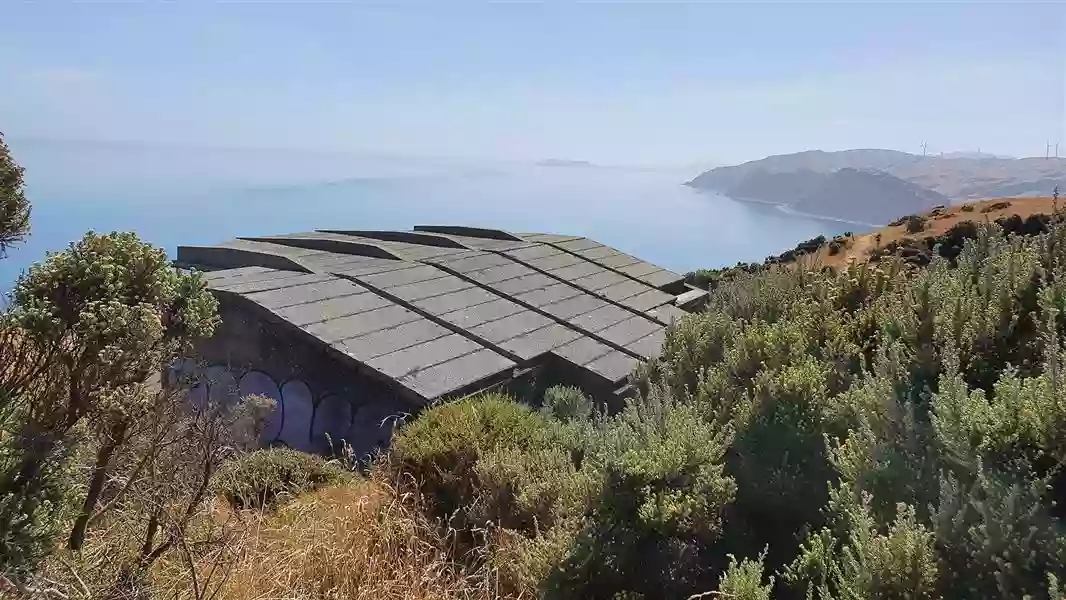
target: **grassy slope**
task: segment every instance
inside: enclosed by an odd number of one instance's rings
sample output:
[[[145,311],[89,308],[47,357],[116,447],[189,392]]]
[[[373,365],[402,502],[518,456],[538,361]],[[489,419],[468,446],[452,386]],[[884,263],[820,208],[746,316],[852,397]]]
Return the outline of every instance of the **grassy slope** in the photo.
[[[889,226],[864,234],[854,236],[846,248],[835,255],[830,255],[827,246],[823,246],[816,254],[803,257],[804,262],[811,261],[817,264],[841,267],[853,260],[859,262],[867,260],[870,252],[878,246],[876,235],[880,234],[880,245],[884,246],[894,241],[907,238],[918,239],[937,236],[947,232],[957,223],[969,220],[980,222],[985,221],[993,222],[1000,218],[1016,214],[1023,218],[1036,214],[1051,214],[1053,210],[1053,199],[1049,197],[1026,197],[1024,198],[996,198],[952,206],[945,209],[941,215],[936,216],[926,213],[922,215],[926,218],[926,227],[923,231],[913,234],[907,234],[905,225]],[[996,203],[1010,202],[1009,207],[983,212]],[[972,211],[962,211],[965,206],[972,206]]]

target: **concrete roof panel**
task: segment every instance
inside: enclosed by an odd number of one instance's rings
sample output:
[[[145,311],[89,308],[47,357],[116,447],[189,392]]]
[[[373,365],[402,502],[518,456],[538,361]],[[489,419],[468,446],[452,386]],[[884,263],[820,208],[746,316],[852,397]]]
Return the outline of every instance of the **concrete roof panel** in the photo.
[[[612,351],[611,348],[589,337],[581,337],[573,341],[553,350],[553,354],[565,359],[573,364],[577,366],[583,366],[602,356]]]
[[[629,318],[633,316],[630,312],[612,305],[608,305],[570,319],[570,322],[581,327],[590,332],[597,332]]]
[[[587,263],[582,258],[566,253],[562,253],[539,258],[524,260],[525,263],[537,269],[544,271],[552,271],[559,268],[583,263]]]
[[[622,301],[623,304],[636,310],[643,312],[660,305],[667,304],[673,301],[674,297],[664,293],[654,288],[649,288],[649,290],[638,295],[626,299]]]
[[[573,282],[591,275],[604,273],[608,271],[601,266],[582,260],[582,262],[565,267],[559,268],[549,271],[550,275],[566,281]]]
[[[388,293],[408,302],[413,302],[421,299],[428,298],[472,287],[473,284],[448,274],[446,277],[391,287],[385,289]]]
[[[435,398],[454,392],[486,378],[516,367],[514,362],[488,349],[484,349],[417,371],[400,379],[399,383],[417,390],[426,397]]]
[[[552,323],[550,319],[532,311],[525,310],[521,312],[474,327],[470,332],[493,343],[499,343],[519,336]]]
[[[644,337],[630,343],[625,347],[629,350],[645,357],[658,357],[661,353],[662,348],[666,335],[666,328],[661,328]]]
[[[481,345],[461,335],[453,333],[439,338],[369,359],[366,364],[393,378],[401,379],[413,373],[470,353],[483,349]]]
[[[434,315],[440,315],[454,311],[479,305],[499,299],[500,296],[478,287],[470,287],[457,291],[416,301],[413,304]]]
[[[520,277],[532,275],[537,272],[519,263],[509,262],[510,263],[477,271],[464,273],[464,275],[480,283],[487,284],[492,284]]]
[[[616,253],[602,258],[594,259],[597,263],[617,270],[623,267],[642,262],[640,259],[621,252]]]
[[[306,326],[303,329],[329,343],[357,337],[372,332],[393,327],[405,323],[421,319],[419,315],[398,305],[391,305],[356,314]]]
[[[452,334],[451,331],[426,319],[417,319],[403,324],[334,343],[334,346],[351,355],[364,361],[369,359],[423,343]]]
[[[560,346],[564,345],[580,337],[581,333],[562,325],[554,322],[540,328],[508,340],[499,345],[505,349],[525,359],[533,358]]]
[[[562,241],[556,243],[557,246],[571,252],[580,253],[580,251],[594,248],[605,247],[597,241],[586,238],[577,238],[577,239]]]
[[[349,281],[335,278],[324,281],[294,285],[263,291],[244,294],[249,299],[270,309],[278,309],[342,296],[346,296],[364,292],[365,288],[360,287]]]
[[[533,306],[540,307],[568,298],[580,295],[582,291],[565,283],[556,283],[546,287],[533,290],[515,296],[516,299]]]
[[[600,331],[596,334],[609,341],[624,347],[656,331],[663,330],[664,326],[641,316],[634,316]]]
[[[423,282],[448,276],[446,272],[432,266],[415,263],[406,263],[410,267],[402,269],[392,270],[380,273],[358,276],[358,280],[379,288],[387,288],[419,282]]]
[[[620,275],[615,275],[619,280],[618,282],[600,290],[599,291],[603,296],[617,302],[623,301],[624,299],[649,291],[649,287],[641,282],[625,278]]]
[[[555,302],[541,307],[542,310],[549,314],[561,319],[570,319],[578,315],[586,313],[607,306],[607,302],[588,294],[581,294],[576,296]]]
[[[578,278],[572,281],[573,284],[587,290],[602,293],[605,288],[626,282],[630,282],[640,286],[639,282],[634,282],[623,276],[601,267],[599,271],[591,274],[587,276]],[[604,296],[613,299],[611,296]]]
[[[529,291],[546,287],[557,284],[557,281],[545,275],[538,273],[530,273],[532,274],[506,280],[498,283],[489,284],[489,287],[505,295],[515,296]]]
[[[442,314],[440,318],[459,327],[470,329],[484,323],[527,310],[523,307],[505,298],[501,298],[494,301]]]
[[[390,301],[372,292],[364,292],[351,295],[333,298],[276,309],[275,313],[296,325],[303,326],[360,313],[390,305]]]

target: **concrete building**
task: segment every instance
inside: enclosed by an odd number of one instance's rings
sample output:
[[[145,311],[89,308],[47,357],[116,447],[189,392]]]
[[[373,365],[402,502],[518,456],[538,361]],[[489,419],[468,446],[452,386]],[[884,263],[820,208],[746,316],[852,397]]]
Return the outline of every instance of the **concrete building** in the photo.
[[[605,402],[617,401],[631,391],[629,377],[635,365],[659,354],[667,325],[705,300],[706,293],[685,285],[682,276],[584,237],[546,234],[515,234],[504,231],[450,226],[423,226],[409,232],[333,230],[237,239],[216,245],[178,247],[177,264],[203,271],[220,304],[222,324],[216,336],[197,348],[201,363],[208,365],[209,382],[193,391],[200,395],[266,394],[277,399],[279,407],[265,440],[307,450],[326,450],[328,439],[346,439],[358,453],[388,442],[393,415],[417,412],[427,405],[495,388],[538,390],[556,382],[576,385]]]

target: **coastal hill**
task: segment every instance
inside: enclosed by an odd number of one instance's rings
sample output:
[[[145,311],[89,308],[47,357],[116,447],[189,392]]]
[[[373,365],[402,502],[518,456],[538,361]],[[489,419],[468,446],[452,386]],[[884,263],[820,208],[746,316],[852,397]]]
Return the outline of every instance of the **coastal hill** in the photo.
[[[936,206],[949,204],[950,200],[942,195],[881,171],[863,170],[847,167],[831,173],[821,173],[806,169],[789,172],[774,173],[760,172],[742,179],[728,190],[727,195],[736,199],[769,202],[785,205],[798,212],[869,224],[885,224],[901,214],[909,214],[929,210]]]
[[[832,152],[816,150],[768,157],[738,165],[721,167],[706,171],[685,184],[695,188],[712,190],[737,199],[789,204],[797,210],[837,218],[882,223],[884,216],[926,210],[933,205],[912,211],[903,207],[915,193],[921,195],[915,187],[902,185],[888,178],[894,178],[935,193],[946,199],[933,204],[951,204],[975,199],[1045,195],[1057,185],[1066,188],[1066,158],[1012,158],[972,153],[954,153],[943,156],[921,156],[892,150],[860,149]],[[863,189],[854,173],[848,174],[837,187],[816,176],[834,174],[845,169],[880,172],[887,176],[865,177],[874,187]],[[820,187],[849,193],[847,197],[824,196],[820,198],[812,196],[812,191]],[[900,197],[887,193],[894,187],[900,191]],[[879,207],[885,201],[897,207]],[[838,211],[847,208],[846,214]]]

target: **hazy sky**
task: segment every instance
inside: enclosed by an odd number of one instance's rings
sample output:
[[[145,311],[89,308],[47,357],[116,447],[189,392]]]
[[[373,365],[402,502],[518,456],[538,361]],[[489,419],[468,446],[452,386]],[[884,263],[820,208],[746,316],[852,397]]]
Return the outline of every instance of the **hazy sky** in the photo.
[[[483,3],[436,0],[379,2],[89,2],[74,4],[7,0],[0,10],[0,129],[10,136],[132,140],[202,145],[366,150],[419,155],[524,158],[559,157],[617,163],[678,164],[706,161],[730,162],[813,148],[884,147],[918,152],[924,139],[932,151],[981,150],[1018,155],[1042,155],[1046,139],[1066,143],[1066,5],[1054,3],[719,3],[713,2]]]

